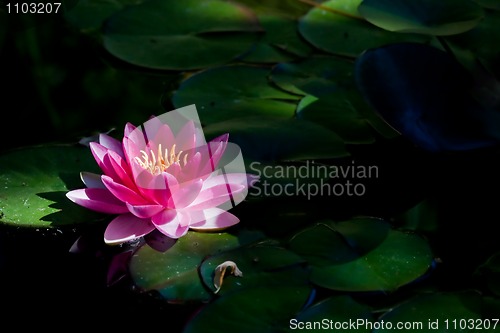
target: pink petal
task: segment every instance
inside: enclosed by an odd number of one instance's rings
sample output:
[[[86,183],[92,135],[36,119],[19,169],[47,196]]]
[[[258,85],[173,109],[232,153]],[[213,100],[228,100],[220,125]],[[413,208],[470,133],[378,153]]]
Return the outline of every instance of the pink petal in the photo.
[[[176,143],[175,138],[170,128],[167,124],[149,124],[149,120],[146,124],[148,124],[148,132],[148,138],[150,134],[155,134],[150,139],[152,140],[148,144],[150,145],[152,150],[156,153],[158,150],[158,145],[161,144],[162,152],[163,154],[166,148],[168,151],[169,155],[171,147]],[[157,126],[156,132],[153,131],[153,128]],[[176,152],[179,152],[179,147],[176,147]],[[149,125],[153,125],[151,129]]]
[[[157,214],[163,210],[164,210],[164,207],[160,205],[156,205],[152,204],[148,205],[132,205],[128,203],[126,203],[126,205],[128,209],[128,211],[134,215],[140,218],[149,218]]]
[[[167,209],[156,215],[152,217],[152,221],[156,228],[161,232],[167,236],[175,239],[179,238],[186,234],[189,228],[190,219],[189,215],[179,211]]]
[[[203,221],[190,225],[191,230],[219,230],[227,228],[236,224],[240,221],[238,218],[232,214],[225,211],[221,211],[218,215],[208,218]]]
[[[128,212],[128,210],[124,203],[112,195],[107,189],[93,188],[88,188],[84,189],[80,189],[67,192],[66,195],[70,200],[79,205],[92,210],[99,212],[111,214],[120,214]]]
[[[146,143],[144,132],[143,132],[141,127],[135,127],[134,125],[128,124],[125,127],[124,139],[128,139],[127,140],[132,142],[137,146],[141,147],[145,147]]]
[[[132,240],[145,235],[154,230],[155,228],[149,219],[141,219],[136,217],[131,214],[122,214],[111,221],[108,225],[104,233],[104,239],[105,243],[110,244],[118,244]]]
[[[153,142],[156,147],[161,142],[163,149],[168,148],[169,149],[175,142],[175,138],[169,125],[165,123],[158,117],[152,117],[143,124],[144,132],[148,142]]]
[[[83,183],[89,188],[99,188],[104,189],[106,188],[101,179],[101,175],[88,172],[80,172],[80,177]]]
[[[171,198],[168,207],[176,209],[184,208],[190,204],[196,199],[199,194],[201,190],[204,182],[200,179],[198,180],[181,184],[178,186],[170,188],[171,194]]]
[[[115,152],[110,150],[106,156],[105,155],[103,161],[105,165],[109,165],[113,169],[115,176],[114,180],[132,189],[136,189],[135,182],[131,179],[132,174],[131,170],[129,166],[126,162],[120,155]]]
[[[174,188],[178,186],[178,183],[175,177],[166,172],[164,172],[159,175],[154,177],[148,187],[141,190],[145,197],[165,207],[169,207],[171,200],[172,195],[171,192],[171,188]]]
[[[121,142],[105,133],[101,133],[99,136],[99,143],[106,148],[117,153],[120,157],[124,158],[124,154]]]
[[[188,157],[186,165],[183,166],[180,173],[178,173],[177,178],[181,183],[197,178],[201,178],[198,171],[199,171],[201,160],[202,157],[200,152],[196,152],[193,154],[188,153]]]
[[[232,199],[236,203],[235,197],[238,201],[239,199],[238,203],[242,201],[240,197],[236,195],[243,193],[246,189],[245,186],[234,184],[222,184],[207,189],[200,192],[199,196],[188,207],[191,210],[200,210],[219,206],[227,202],[228,206],[223,208],[230,209],[233,205]]]
[[[124,202],[128,203],[132,205],[147,205],[148,201],[131,189],[123,185],[116,182],[109,176],[104,175],[101,177],[103,183],[106,187],[115,197]]]
[[[196,147],[197,141],[197,132],[195,128],[194,122],[191,120],[184,125],[176,136],[175,141],[177,145],[178,150],[186,152]],[[204,137],[200,138],[204,141]]]

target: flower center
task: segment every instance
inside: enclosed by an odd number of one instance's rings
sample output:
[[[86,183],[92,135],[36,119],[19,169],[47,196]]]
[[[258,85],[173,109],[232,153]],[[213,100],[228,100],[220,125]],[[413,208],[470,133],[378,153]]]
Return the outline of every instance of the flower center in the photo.
[[[187,154],[182,155],[183,151],[176,153],[176,145],[171,146],[170,153],[166,147],[163,152],[161,144],[159,144],[157,153],[150,149],[148,151],[142,150],[140,151],[142,155],[141,157],[137,156],[135,160],[140,166],[154,175],[157,175],[164,171],[173,164],[178,163],[180,166],[181,156],[183,156],[183,166],[185,166],[187,162]]]

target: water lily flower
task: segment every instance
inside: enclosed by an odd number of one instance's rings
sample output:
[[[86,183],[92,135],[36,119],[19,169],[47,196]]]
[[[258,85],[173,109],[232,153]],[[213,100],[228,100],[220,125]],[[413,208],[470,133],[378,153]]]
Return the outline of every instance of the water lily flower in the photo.
[[[104,233],[104,241],[109,244],[119,244],[140,238],[156,230],[173,239],[181,238],[189,230],[221,230],[237,224],[240,220],[228,211],[231,207],[243,201],[256,177],[246,173],[239,148],[228,141],[228,134],[221,135],[206,143],[194,106],[188,106],[150,119],[139,128],[127,122],[125,127],[123,140],[120,141],[104,133],[99,135],[99,142],[89,142],[90,149],[103,174],[81,173],[82,180],[86,187],[70,191],[66,195],[73,202],[94,211],[117,215],[108,225]]]

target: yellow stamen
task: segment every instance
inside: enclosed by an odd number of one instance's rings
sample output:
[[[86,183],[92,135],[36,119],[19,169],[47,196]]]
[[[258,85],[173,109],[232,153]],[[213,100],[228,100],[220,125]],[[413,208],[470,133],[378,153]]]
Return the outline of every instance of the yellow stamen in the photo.
[[[157,153],[155,154],[153,149],[142,150],[140,151],[141,155],[134,158],[134,159],[140,166],[154,175],[157,175],[164,171],[173,164],[177,163],[177,164],[181,165],[181,157],[183,157],[182,162],[183,167],[187,164],[187,160],[188,154],[183,154],[183,150],[178,153],[175,152],[176,147],[175,143],[170,150],[170,155],[167,147],[162,154],[162,147],[160,143],[157,148]]]

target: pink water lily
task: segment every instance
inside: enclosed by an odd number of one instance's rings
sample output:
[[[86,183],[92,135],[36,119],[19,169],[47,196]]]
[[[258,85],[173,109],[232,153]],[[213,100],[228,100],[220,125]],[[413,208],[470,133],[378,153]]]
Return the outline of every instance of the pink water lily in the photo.
[[[237,224],[240,219],[227,211],[245,198],[248,188],[255,179],[244,171],[244,167],[234,150],[235,145],[229,143],[227,134],[220,136],[206,143],[198,121],[184,117],[172,111],[165,117],[153,117],[140,128],[128,123],[125,127],[123,140],[119,141],[107,134],[99,134],[99,142],[89,142],[90,149],[103,174],[97,174],[82,172],[81,177],[86,188],[69,191],[66,196],[75,203],[95,211],[117,215],[108,225],[104,234],[104,241],[109,244],[117,244],[130,241],[144,236],[156,230],[169,237],[176,239],[186,234],[188,230],[221,230]],[[175,133],[172,127],[179,127]]]

